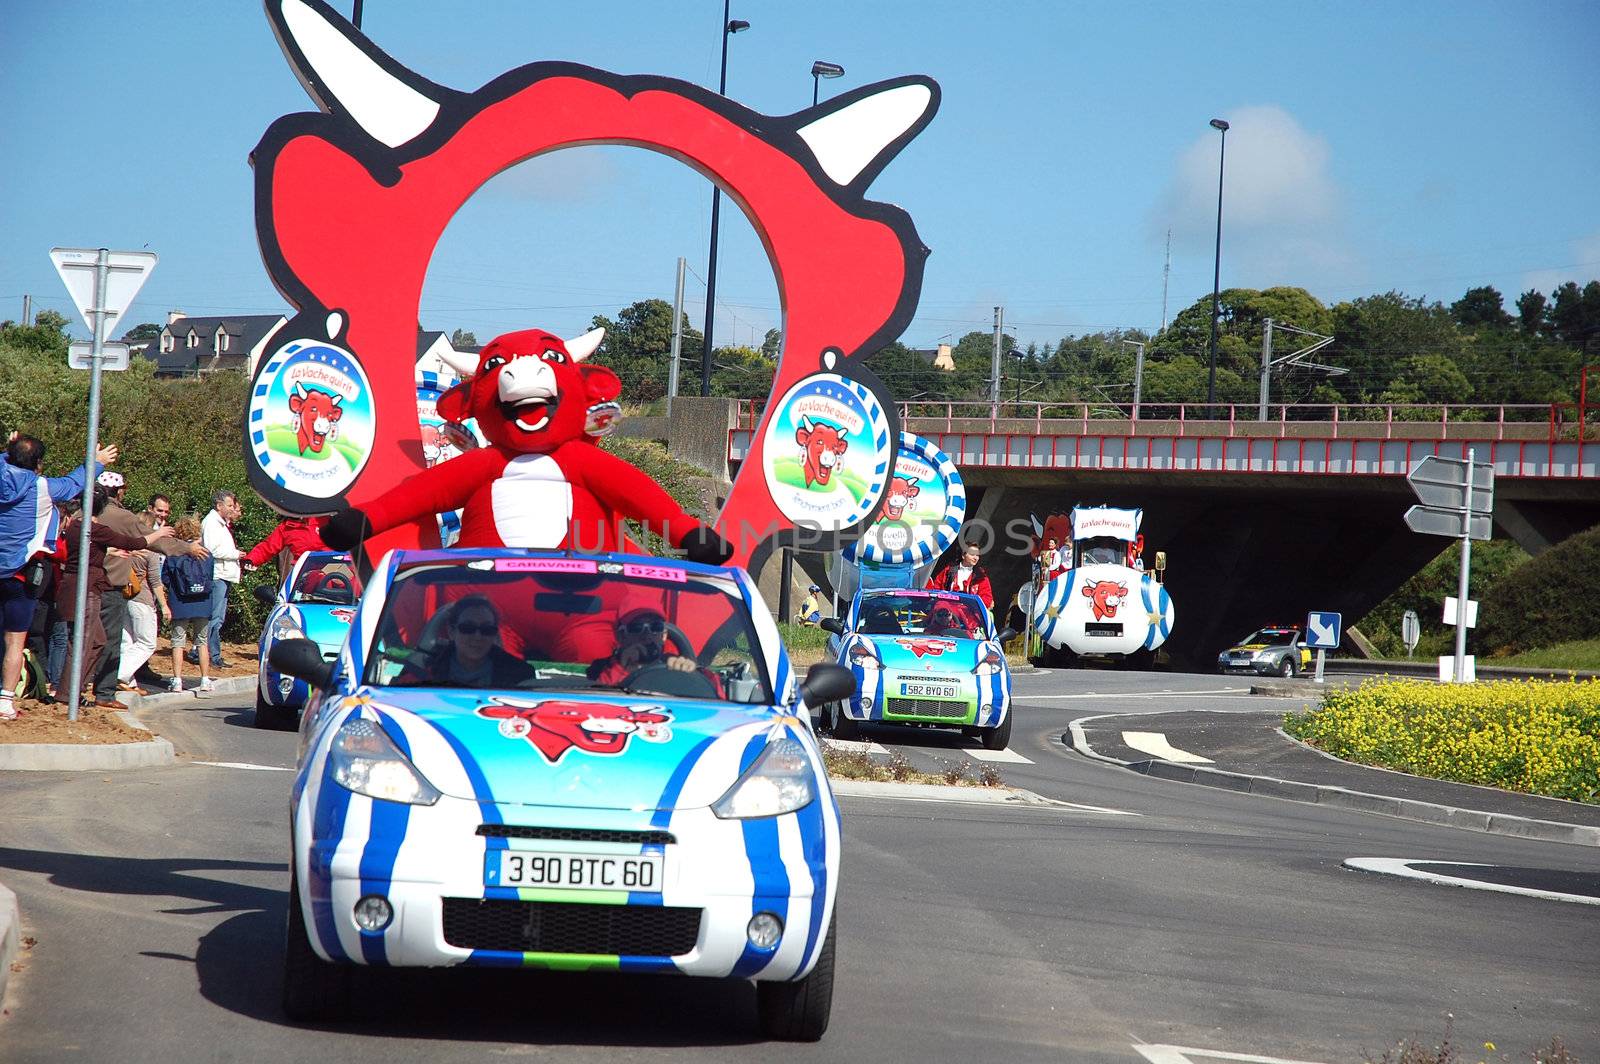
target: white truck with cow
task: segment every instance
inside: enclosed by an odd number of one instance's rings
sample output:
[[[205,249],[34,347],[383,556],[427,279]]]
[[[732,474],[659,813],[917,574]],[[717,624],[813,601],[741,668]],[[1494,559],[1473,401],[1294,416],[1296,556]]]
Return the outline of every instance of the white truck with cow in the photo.
[[[1034,518],[1036,570],[1031,607],[1031,622],[1043,645],[1043,658],[1048,664],[1072,664],[1079,658],[1111,659],[1139,669],[1153,665],[1156,651],[1172,633],[1175,607],[1164,585],[1165,555],[1158,552],[1151,567],[1146,565],[1141,509],[1077,505],[1066,515],[1053,515],[1043,522]]]

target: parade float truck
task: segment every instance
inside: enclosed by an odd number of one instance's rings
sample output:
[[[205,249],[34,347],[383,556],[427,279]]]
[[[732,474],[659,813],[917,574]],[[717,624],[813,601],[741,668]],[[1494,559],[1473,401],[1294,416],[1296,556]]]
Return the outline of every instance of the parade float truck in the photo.
[[[1048,663],[1069,664],[1078,657],[1113,659],[1137,668],[1153,665],[1156,651],[1170,635],[1174,624],[1174,605],[1164,585],[1165,553],[1156,553],[1154,568],[1146,570],[1141,509],[1075,506],[1064,522],[1059,515],[1042,524],[1034,520],[1039,544],[1055,539],[1060,545],[1054,559],[1039,548],[1042,586],[1034,596],[1031,619],[1044,647],[1044,658]]]

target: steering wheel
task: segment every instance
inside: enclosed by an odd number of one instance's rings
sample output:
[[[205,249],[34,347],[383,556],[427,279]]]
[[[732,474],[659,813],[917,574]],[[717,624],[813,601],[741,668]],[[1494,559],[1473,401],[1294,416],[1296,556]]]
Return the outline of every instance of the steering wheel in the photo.
[[[697,670],[683,671],[672,668],[663,661],[657,661],[635,670],[624,679],[622,687],[631,691],[689,698],[713,699],[718,697],[717,685],[703,673]]]
[[[354,601],[353,584],[348,574],[334,572],[327,575],[321,585],[317,590],[317,594],[338,598],[348,603]]]

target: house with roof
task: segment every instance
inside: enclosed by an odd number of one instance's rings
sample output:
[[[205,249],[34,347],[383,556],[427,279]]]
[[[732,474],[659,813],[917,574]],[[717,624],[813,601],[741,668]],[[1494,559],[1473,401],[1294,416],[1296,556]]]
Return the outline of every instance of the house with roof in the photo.
[[[243,369],[249,373],[253,372],[270,339],[287,320],[284,314],[236,315],[213,317],[191,317],[178,310],[172,310],[155,343],[140,353],[157,361],[157,376],[194,375],[228,369]]]
[[[953,372],[957,369],[953,359],[953,350],[951,344],[939,343],[936,348],[928,349],[911,349],[911,353],[915,355],[926,364],[945,372]]]

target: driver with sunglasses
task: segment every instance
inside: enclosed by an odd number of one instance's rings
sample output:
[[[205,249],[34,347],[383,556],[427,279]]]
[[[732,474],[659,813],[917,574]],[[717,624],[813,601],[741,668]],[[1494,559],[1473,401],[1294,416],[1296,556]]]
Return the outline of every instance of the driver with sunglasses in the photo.
[[[676,671],[698,671],[715,685],[718,699],[723,697],[721,680],[715,674],[700,668],[693,658],[677,654],[667,654],[665,646],[667,625],[665,617],[658,609],[648,606],[636,606],[620,614],[615,626],[616,646],[611,655],[593,662],[587,669],[587,676],[598,686],[620,686],[632,675],[649,666],[659,664]]]

